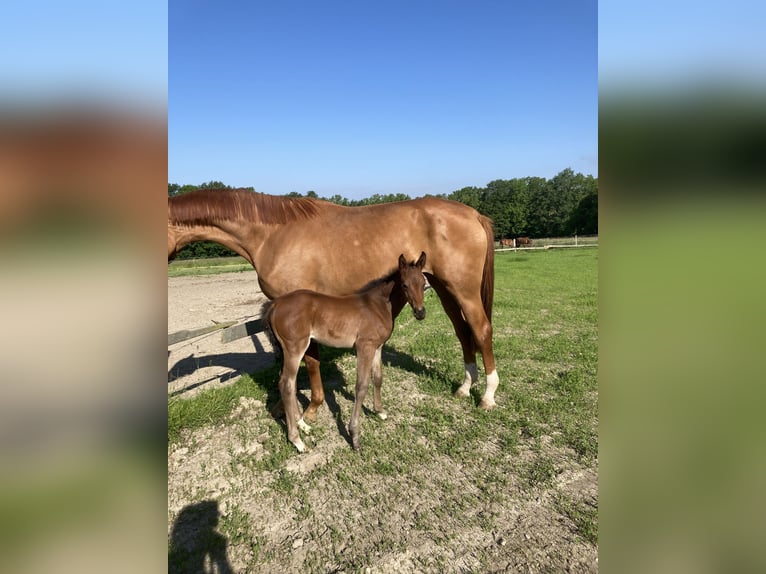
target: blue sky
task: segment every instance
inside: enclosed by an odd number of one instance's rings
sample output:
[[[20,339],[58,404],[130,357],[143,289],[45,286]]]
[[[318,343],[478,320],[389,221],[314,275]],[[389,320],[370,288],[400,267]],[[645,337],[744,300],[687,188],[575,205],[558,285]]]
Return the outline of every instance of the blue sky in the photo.
[[[168,50],[167,16],[168,10],[166,3],[155,0],[133,0],[128,3],[121,0],[9,0],[0,4],[0,98],[30,103],[49,104],[64,100],[96,100],[118,105],[165,107],[167,98]]]
[[[491,180],[530,176],[551,177],[566,167],[597,177],[597,3],[593,1],[419,1],[415,2],[305,1],[268,2],[171,0],[169,4],[169,182],[197,184],[213,180],[275,194],[313,190],[323,197],[339,194],[353,200],[377,193],[405,193],[414,197],[428,193],[447,193],[468,185],[483,186]]]
[[[766,19],[766,3],[754,0],[701,1],[695,0],[668,0],[648,3],[644,0],[602,0],[599,4],[599,80],[602,90],[614,87],[669,90],[692,85],[699,82],[718,83],[725,88],[740,85],[763,88],[766,81],[766,43],[763,39]]]
[[[753,85],[762,89],[766,80],[766,43],[762,41],[766,4],[752,0],[730,0],[725,2],[609,0],[595,1],[390,0],[386,2],[283,0],[170,0],[169,4],[152,0],[14,0],[0,3],[0,100],[51,103],[71,97],[132,104],[147,101],[165,108],[169,94],[169,181],[196,184],[213,179],[275,193],[314,190],[323,195],[367,196],[373,193],[443,193],[468,185],[482,186],[492,179],[535,175],[550,177],[565,167],[597,176],[597,68],[600,87],[635,86],[672,90],[684,82],[710,78],[724,86]]]

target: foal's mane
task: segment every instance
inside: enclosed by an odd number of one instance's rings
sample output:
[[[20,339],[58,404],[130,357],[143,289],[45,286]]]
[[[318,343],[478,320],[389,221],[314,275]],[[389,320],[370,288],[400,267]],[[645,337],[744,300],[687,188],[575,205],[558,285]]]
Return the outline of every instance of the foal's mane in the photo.
[[[318,214],[322,203],[311,198],[298,198],[268,195],[244,189],[201,189],[168,198],[168,219],[170,223],[184,225],[208,225],[222,220],[229,221],[239,221],[244,220],[265,224],[280,224],[309,219]]]
[[[387,283],[393,280],[398,285],[400,282],[399,266],[392,269],[388,274],[369,282],[355,292],[355,294],[361,294]],[[411,268],[417,265],[413,262],[408,262],[407,266]]]
[[[398,269],[396,269],[387,275],[373,280],[369,282],[359,289],[354,292],[356,294],[362,294],[370,291],[391,281],[397,281],[398,277]]]

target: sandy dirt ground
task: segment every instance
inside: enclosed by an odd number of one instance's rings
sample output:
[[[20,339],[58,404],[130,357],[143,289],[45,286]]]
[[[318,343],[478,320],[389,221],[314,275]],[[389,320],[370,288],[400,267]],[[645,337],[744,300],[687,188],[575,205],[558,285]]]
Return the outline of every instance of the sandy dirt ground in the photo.
[[[520,440],[516,449],[506,449],[495,439],[485,445],[486,455],[502,459],[498,472],[477,476],[471,467],[445,457],[428,456],[429,463],[417,464],[405,473],[379,471],[375,480],[357,484],[352,478],[359,464],[375,464],[355,456],[337,456],[351,450],[338,427],[353,407],[353,396],[343,381],[353,380],[355,364],[350,359],[341,365],[342,372],[324,377],[329,401],[321,410],[313,432],[320,437],[308,455],[293,455],[273,468],[261,462],[274,459],[273,420],[263,402],[243,396],[224,422],[187,432],[168,448],[168,537],[182,557],[169,557],[170,571],[219,572],[368,572],[372,574],[394,574],[424,572],[598,572],[598,548],[581,537],[560,508],[563,500],[582,508],[598,508],[598,466],[581,462],[571,451],[554,445],[551,436]],[[231,384],[241,375],[274,363],[274,356],[265,333],[223,344],[220,331],[173,344],[168,355],[168,395],[187,397],[212,386]],[[259,318],[265,298],[260,291],[255,271],[199,277],[181,277],[168,279],[168,333],[205,327],[220,322]],[[392,435],[416,421],[422,406],[436,399],[421,393],[415,374],[397,382],[400,398],[389,422],[375,426],[367,420],[368,438],[375,432]],[[523,473],[543,456],[558,473],[542,486],[528,487]],[[430,454],[434,447],[422,436],[412,446]],[[458,417],[466,405],[450,400],[447,408]],[[286,443],[280,430],[277,438],[280,449]]]
[[[168,393],[177,396],[191,396],[200,390],[233,382],[241,375],[266,367],[274,362],[271,345],[266,335],[262,333],[225,343],[220,330],[168,346]],[[168,279],[168,333],[201,328],[228,321],[243,322],[260,316],[262,306],[267,300],[260,290],[255,270],[242,272],[196,277],[173,277]]]

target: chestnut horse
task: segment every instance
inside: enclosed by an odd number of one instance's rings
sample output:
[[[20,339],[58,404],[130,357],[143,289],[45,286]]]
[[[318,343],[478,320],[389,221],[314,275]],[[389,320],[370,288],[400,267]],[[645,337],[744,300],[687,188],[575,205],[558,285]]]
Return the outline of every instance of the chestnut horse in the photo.
[[[501,247],[516,247],[516,243],[514,239],[501,239],[500,242]]]
[[[348,295],[387,273],[392,262],[402,252],[408,260],[423,252],[429,253],[424,273],[439,297],[460,341],[465,367],[465,378],[454,394],[459,397],[470,397],[470,388],[478,379],[476,352],[481,353],[486,374],[486,388],[478,407],[489,410],[495,406],[494,394],[499,382],[493,350],[491,317],[494,291],[494,238],[491,220],[465,204],[437,198],[427,198],[359,207],[344,207],[323,200],[268,195],[245,190],[199,190],[168,198],[168,260],[172,259],[179,249],[192,241],[207,240],[222,244],[244,257],[257,271],[259,284],[265,296],[272,299],[298,289],[307,289],[333,295]],[[311,342],[305,357],[312,399],[303,416],[313,422],[324,397],[319,370],[318,344]],[[392,315],[396,317],[405,304],[398,300],[392,306]]]
[[[515,239],[516,245],[517,246],[531,246],[532,242],[530,238],[526,237],[519,237]]]
[[[296,379],[300,363],[312,340],[336,348],[355,348],[357,356],[357,374],[354,406],[349,426],[353,449],[359,450],[358,419],[372,372],[374,409],[382,419],[386,418],[381,399],[383,344],[390,338],[393,328],[393,303],[404,299],[411,307],[417,320],[425,319],[424,297],[425,277],[422,272],[427,255],[423,252],[417,262],[408,264],[403,254],[399,256],[398,270],[354,295],[335,297],[308,290],[298,290],[279,297],[267,304],[264,319],[282,351],[283,363],[279,381],[279,389],[285,413],[288,440],[302,453],[306,449],[297,428],[309,433],[310,428],[299,414],[296,396]]]

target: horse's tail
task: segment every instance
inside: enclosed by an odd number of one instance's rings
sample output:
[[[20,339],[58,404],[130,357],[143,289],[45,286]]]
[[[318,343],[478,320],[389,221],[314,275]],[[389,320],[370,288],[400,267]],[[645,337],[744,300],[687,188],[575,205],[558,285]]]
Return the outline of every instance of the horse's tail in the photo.
[[[494,295],[494,233],[492,220],[480,214],[479,219],[485,231],[487,238],[487,247],[485,256],[481,287],[481,296],[486,316],[491,324],[492,318],[492,311]]]
[[[274,301],[269,299],[262,308],[262,315],[261,320],[263,329],[272,345],[275,355],[280,356],[282,352],[281,345],[275,334],[271,325],[271,317],[274,307]]]

